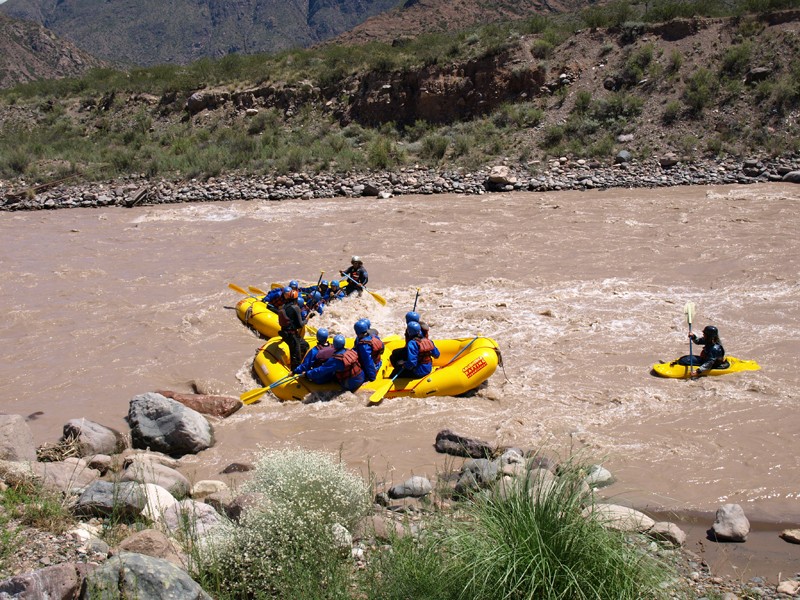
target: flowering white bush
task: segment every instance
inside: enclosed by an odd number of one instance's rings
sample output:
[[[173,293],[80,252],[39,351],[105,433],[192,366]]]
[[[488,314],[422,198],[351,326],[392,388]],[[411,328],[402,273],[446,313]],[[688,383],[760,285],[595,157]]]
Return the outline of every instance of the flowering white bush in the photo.
[[[262,505],[245,510],[239,523],[228,523],[215,529],[198,560],[198,574],[205,588],[218,598],[315,597],[335,597],[334,589],[344,589],[347,584],[347,569],[337,548],[333,527],[336,523],[349,528],[369,509],[369,487],[359,476],[350,473],[327,454],[288,450],[265,453],[257,460],[253,479],[246,484],[245,491],[263,493],[266,498]]]

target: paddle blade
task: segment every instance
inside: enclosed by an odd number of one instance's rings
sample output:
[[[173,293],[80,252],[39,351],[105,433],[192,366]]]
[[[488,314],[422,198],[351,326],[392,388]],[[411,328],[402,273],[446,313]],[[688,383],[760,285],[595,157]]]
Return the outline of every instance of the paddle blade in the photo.
[[[388,393],[394,382],[394,379],[393,379],[383,384],[377,389],[373,393],[369,398],[369,402],[375,404],[380,403],[387,393]]]
[[[243,404],[248,405],[253,403],[257,401],[257,400],[270,389],[267,387],[251,390],[240,395],[240,399]]]
[[[244,295],[250,295],[248,292],[239,286],[233,283],[229,283],[228,286],[231,289],[240,293]]]
[[[267,293],[258,288],[254,286],[249,286],[248,289],[254,294],[256,294],[260,296],[265,296]]]
[[[694,319],[695,309],[695,303],[690,301],[685,304],[684,309],[684,314],[686,315],[687,323],[690,325],[692,325]]]
[[[270,285],[271,289],[281,288],[285,287],[283,284],[275,282],[272,282]]]
[[[387,302],[385,298],[378,294],[374,292],[368,290],[369,292],[378,303],[384,306],[385,306]]]

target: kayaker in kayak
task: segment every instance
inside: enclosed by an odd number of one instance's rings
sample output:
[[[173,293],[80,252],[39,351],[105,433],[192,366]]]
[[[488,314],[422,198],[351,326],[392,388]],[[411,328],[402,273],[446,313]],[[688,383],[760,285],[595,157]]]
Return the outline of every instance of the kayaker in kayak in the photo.
[[[407,342],[405,349],[406,357],[398,361],[397,368],[402,369],[397,376],[417,379],[428,376],[432,371],[432,359],[440,357],[440,352],[431,339],[423,337],[422,330],[419,322],[412,321],[407,324],[406,334]]]
[[[283,305],[277,310],[279,324],[281,328],[279,334],[289,348],[291,370],[300,365],[308,346],[302,336],[305,323],[293,289],[288,286],[283,289]]]
[[[375,381],[378,373],[382,365],[381,357],[385,346],[378,336],[375,330],[370,329],[372,323],[367,319],[359,319],[354,325],[354,330],[356,334],[356,340],[355,347],[359,361],[367,381]]]
[[[415,311],[408,311],[405,316],[406,328],[410,322],[415,322],[419,323],[423,337],[428,338],[429,336],[429,327],[427,323],[421,321],[420,315]],[[406,358],[406,348],[404,347],[394,349],[390,356],[390,364],[396,369],[398,366],[398,362]],[[409,340],[408,329],[405,330],[405,340],[407,344]]]
[[[318,367],[324,364],[327,360],[333,356],[334,349],[328,339],[329,333],[326,328],[321,328],[316,332],[317,345],[312,348],[306,353],[302,363],[293,370],[293,374],[301,374]]]
[[[701,376],[710,370],[721,365],[725,359],[725,351],[721,343],[717,327],[709,325],[703,329],[703,335],[699,338],[693,333],[689,333],[689,338],[696,344],[704,346],[699,357],[694,356],[692,362],[699,365],[698,369],[692,373],[691,377],[696,378]]]
[[[364,373],[358,361],[358,355],[355,350],[345,348],[345,337],[340,334],[333,337],[334,354],[321,366],[311,369],[304,374],[312,383],[323,384],[334,382],[338,382],[342,389],[354,392],[364,383],[365,379]]]
[[[339,271],[342,276],[346,276],[350,278],[346,287],[345,292],[348,296],[354,292],[358,292],[359,296],[363,293],[363,288],[368,282],[368,274],[359,256],[351,256],[351,266],[344,270]]]

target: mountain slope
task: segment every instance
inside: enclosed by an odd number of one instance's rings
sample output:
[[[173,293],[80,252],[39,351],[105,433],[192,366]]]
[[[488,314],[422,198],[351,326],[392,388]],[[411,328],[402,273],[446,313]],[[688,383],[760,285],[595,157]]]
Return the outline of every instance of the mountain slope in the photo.
[[[0,89],[40,79],[52,79],[80,75],[92,68],[105,65],[102,61],[77,48],[73,44],[59,38],[52,32],[37,24],[12,19],[0,14]]]
[[[100,2],[96,0],[9,0],[0,6],[0,11],[16,18],[32,21],[45,26],[96,56],[121,64],[152,65],[162,63],[184,64],[205,57],[221,57],[231,53],[258,53],[314,44],[346,31],[371,16],[396,6],[397,0],[119,0]]]
[[[375,41],[388,42],[401,37],[412,37],[428,32],[456,31],[501,20],[511,20],[529,17],[535,14],[547,14],[573,11],[595,3],[584,0],[493,0],[489,2],[482,0],[406,0],[400,7],[377,15],[335,38],[334,43],[348,44]]]

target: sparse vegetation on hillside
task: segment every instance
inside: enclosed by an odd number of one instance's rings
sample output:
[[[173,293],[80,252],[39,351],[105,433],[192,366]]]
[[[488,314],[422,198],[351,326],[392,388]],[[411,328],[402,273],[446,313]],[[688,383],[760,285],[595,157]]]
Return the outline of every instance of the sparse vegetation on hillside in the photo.
[[[255,174],[390,169],[411,163],[441,168],[477,168],[501,160],[527,165],[550,156],[568,155],[608,161],[622,148],[644,159],[656,149],[695,156],[758,153],[773,155],[800,150],[797,113],[800,106],[800,39],[793,28],[774,25],[747,10],[769,10],[800,5],[800,0],[636,3],[618,0],[568,16],[546,17],[488,25],[452,35],[433,33],[393,43],[289,51],[270,56],[229,56],[217,61],[205,59],[184,67],[165,65],[125,72],[108,69],[95,70],[83,78],[31,83],[0,93],[0,177],[38,183],[70,176],[100,179],[131,173],[177,178],[209,177],[232,171]],[[461,120],[442,114],[438,125],[416,118],[402,123],[390,112],[385,121],[368,123],[349,113],[357,99],[370,91],[365,81],[393,89],[412,77],[455,78],[482,64],[486,95],[494,94],[492,78],[501,75],[511,82],[544,76],[546,84],[489,103]],[[310,102],[282,103],[267,96],[254,115],[230,103],[191,115],[184,110],[186,97],[196,90],[231,93],[260,86],[309,90]],[[657,17],[717,15],[734,15],[728,19],[695,23],[674,39],[665,39],[650,25]],[[633,139],[620,144],[619,134],[633,134]]]

